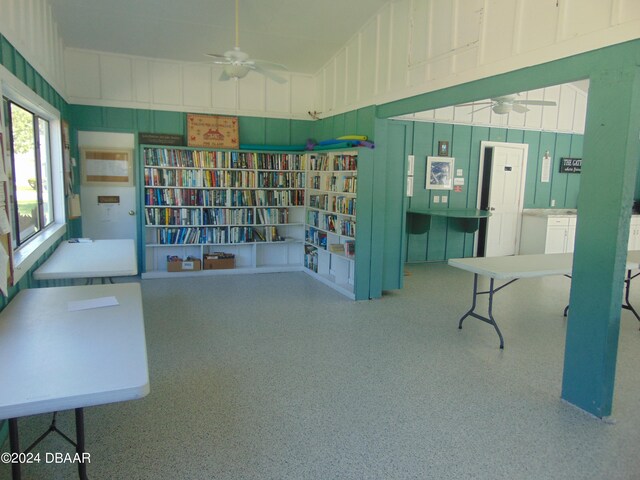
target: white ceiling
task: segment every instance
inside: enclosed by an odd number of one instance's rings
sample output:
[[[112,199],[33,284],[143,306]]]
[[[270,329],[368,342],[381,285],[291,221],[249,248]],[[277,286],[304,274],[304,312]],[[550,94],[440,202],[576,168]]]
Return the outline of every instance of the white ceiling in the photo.
[[[233,48],[235,41],[235,0],[49,0],[61,36],[66,47],[79,48],[139,56],[194,62],[206,61],[205,53],[222,53]],[[292,72],[315,74],[388,0],[239,0],[239,15],[240,48],[253,58],[283,64]]]

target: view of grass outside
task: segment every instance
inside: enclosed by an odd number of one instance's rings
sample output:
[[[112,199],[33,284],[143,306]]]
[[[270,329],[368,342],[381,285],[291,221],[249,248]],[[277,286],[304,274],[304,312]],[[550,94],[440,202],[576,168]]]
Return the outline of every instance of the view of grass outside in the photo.
[[[39,230],[37,209],[38,205],[36,178],[36,156],[35,147],[36,141],[34,133],[34,115],[15,104],[11,104],[11,121],[14,156],[14,176],[16,187],[16,199],[19,215],[19,233],[22,240],[28,238]]]

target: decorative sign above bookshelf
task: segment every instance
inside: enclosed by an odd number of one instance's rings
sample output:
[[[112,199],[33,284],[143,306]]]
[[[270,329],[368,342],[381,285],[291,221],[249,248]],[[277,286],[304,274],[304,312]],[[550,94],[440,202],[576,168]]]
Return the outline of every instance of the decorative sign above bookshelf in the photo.
[[[210,115],[191,114],[187,114],[187,132],[188,146],[193,147],[215,148],[228,149],[235,149],[239,148],[239,142],[238,117]]]

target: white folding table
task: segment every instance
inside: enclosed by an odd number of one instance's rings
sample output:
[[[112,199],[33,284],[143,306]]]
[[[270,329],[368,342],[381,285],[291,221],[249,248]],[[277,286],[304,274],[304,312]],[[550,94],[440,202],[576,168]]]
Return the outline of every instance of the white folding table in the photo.
[[[474,273],[474,280],[472,306],[460,319],[459,324],[460,329],[465,318],[470,316],[492,325],[498,334],[500,341],[500,349],[504,348],[504,340],[499,328],[493,316],[493,297],[497,292],[519,279],[541,277],[553,275],[564,275],[570,278],[572,271],[573,254],[568,253],[560,254],[545,254],[523,255],[496,257],[483,257],[450,259],[448,262],[451,266]],[[640,251],[629,251],[626,264],[627,275],[625,279],[625,302],[621,307],[631,311],[640,322],[640,317],[633,307],[629,302],[629,292],[631,280],[639,274],[632,275],[632,270],[640,269]],[[489,295],[488,316],[482,315],[476,312],[478,295]],[[480,275],[490,277],[489,291],[478,291],[478,279]],[[495,280],[502,280],[507,282],[495,288]],[[564,312],[565,316],[568,310],[568,305]]]
[[[136,251],[133,239],[115,239],[111,240],[95,240],[84,243],[71,243],[67,241],[63,241],[49,258],[33,274],[33,278],[37,280],[72,279],[84,278],[90,281],[95,278],[109,278],[123,276],[135,276],[138,272]]]
[[[18,417],[75,409],[76,425],[76,441],[74,442],[56,428],[54,419],[49,430],[24,451],[27,452],[51,431],[58,432],[76,447],[77,454],[84,455],[84,430],[83,411],[84,407],[143,398],[149,391],[149,381],[141,292],[139,283],[116,284],[28,289],[20,291],[0,314],[0,419],[9,419],[11,453],[19,454]],[[102,300],[112,303],[114,297],[117,305],[70,311],[71,306],[86,307]],[[13,480],[20,479],[20,463],[12,463]],[[86,478],[86,465],[79,461],[78,470],[80,478]]]

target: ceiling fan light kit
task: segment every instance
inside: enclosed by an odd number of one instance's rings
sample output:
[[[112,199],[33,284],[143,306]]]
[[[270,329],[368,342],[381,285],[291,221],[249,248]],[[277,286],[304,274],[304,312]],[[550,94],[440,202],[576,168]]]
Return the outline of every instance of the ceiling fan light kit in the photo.
[[[238,64],[224,64],[224,73],[230,78],[238,79],[243,78],[247,75],[250,70],[249,66]]]
[[[498,103],[492,107],[495,114],[507,114],[511,112],[513,105],[512,103],[504,102],[500,103]]]

